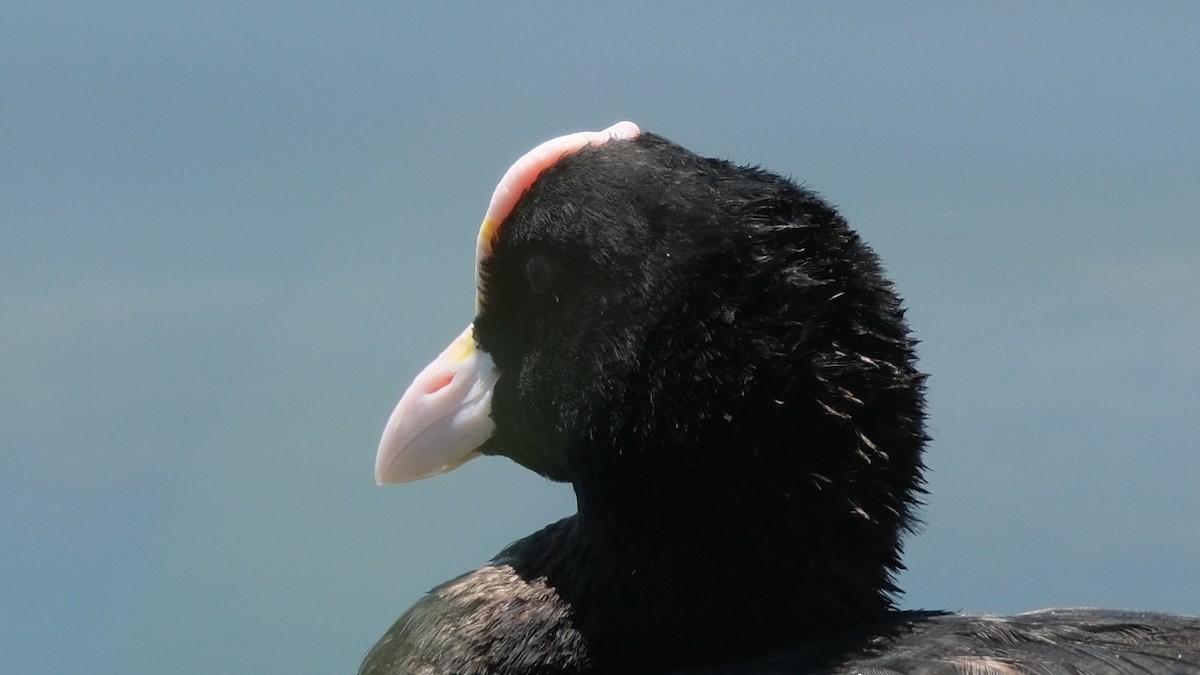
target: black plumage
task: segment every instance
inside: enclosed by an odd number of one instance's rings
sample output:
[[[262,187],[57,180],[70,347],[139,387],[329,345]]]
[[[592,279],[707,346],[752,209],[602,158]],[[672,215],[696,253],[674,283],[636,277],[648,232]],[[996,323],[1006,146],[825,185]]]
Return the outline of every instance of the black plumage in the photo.
[[[474,451],[502,455],[575,488],[579,513],[513,544],[486,566],[436,588],[400,618],[365,659],[361,673],[815,673],[1200,672],[1200,620],[1183,617],[1064,609],[1002,618],[899,612],[893,604],[903,536],[912,528],[922,487],[925,388],[902,307],[877,258],[832,207],[806,189],[767,171],[702,157],[653,134],[638,132],[572,149],[545,162],[500,222],[485,224],[479,264],[479,304],[470,338],[493,370],[487,439]],[[437,394],[445,379],[423,389]]]

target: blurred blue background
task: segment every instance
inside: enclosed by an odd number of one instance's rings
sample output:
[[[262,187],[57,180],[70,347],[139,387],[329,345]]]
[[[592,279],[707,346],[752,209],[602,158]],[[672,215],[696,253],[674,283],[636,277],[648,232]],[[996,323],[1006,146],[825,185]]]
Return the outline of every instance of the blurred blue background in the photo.
[[[29,2],[7,2],[0,25],[0,657],[8,673],[348,673],[395,617],[431,585],[482,563],[505,544],[574,510],[571,492],[494,458],[419,484],[375,488],[372,456],[385,419],[410,378],[471,320],[475,231],[496,181],[516,157],[545,138],[631,119],[700,153],[761,165],[799,179],[827,196],[879,251],[907,299],[931,387],[930,487],[925,532],[909,540],[904,606],[1011,612],[1053,605],[1100,605],[1200,613],[1200,222],[1200,5],[1089,3],[777,3],[547,4],[271,3]]]

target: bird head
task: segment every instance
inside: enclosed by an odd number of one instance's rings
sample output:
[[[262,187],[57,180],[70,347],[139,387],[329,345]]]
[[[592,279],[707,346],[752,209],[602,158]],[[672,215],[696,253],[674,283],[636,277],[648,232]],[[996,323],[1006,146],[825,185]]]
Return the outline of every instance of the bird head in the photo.
[[[873,253],[832,208],[813,193],[767,171],[703,157],[625,121],[601,132],[574,134],[546,142],[518,161],[499,184],[479,233],[476,314],[470,326],[410,385],[387,424],[377,456],[376,479],[381,483],[415,480],[449,470],[480,454],[504,455],[549,478],[574,483],[582,515],[599,510],[625,522],[648,510],[708,517],[740,529],[757,514],[806,540],[843,540],[883,571],[869,582],[887,587],[888,571],[898,567],[898,536],[912,523],[911,508],[920,490],[924,437],[923,384],[900,303]]]

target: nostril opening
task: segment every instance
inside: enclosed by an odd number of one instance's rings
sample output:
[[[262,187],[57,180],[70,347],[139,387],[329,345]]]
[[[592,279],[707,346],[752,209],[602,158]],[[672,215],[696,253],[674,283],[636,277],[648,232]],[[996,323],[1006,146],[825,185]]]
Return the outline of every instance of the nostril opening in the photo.
[[[454,373],[447,373],[432,380],[426,388],[425,391],[426,394],[434,394],[452,383],[455,377]]]

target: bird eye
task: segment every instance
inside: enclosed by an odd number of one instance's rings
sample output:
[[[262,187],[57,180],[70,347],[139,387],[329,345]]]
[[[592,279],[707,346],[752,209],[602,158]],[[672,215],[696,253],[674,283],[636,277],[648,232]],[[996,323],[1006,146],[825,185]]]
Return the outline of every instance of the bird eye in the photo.
[[[539,294],[548,290],[554,281],[555,271],[549,260],[540,255],[533,255],[525,260],[523,271],[528,286],[533,293]]]

